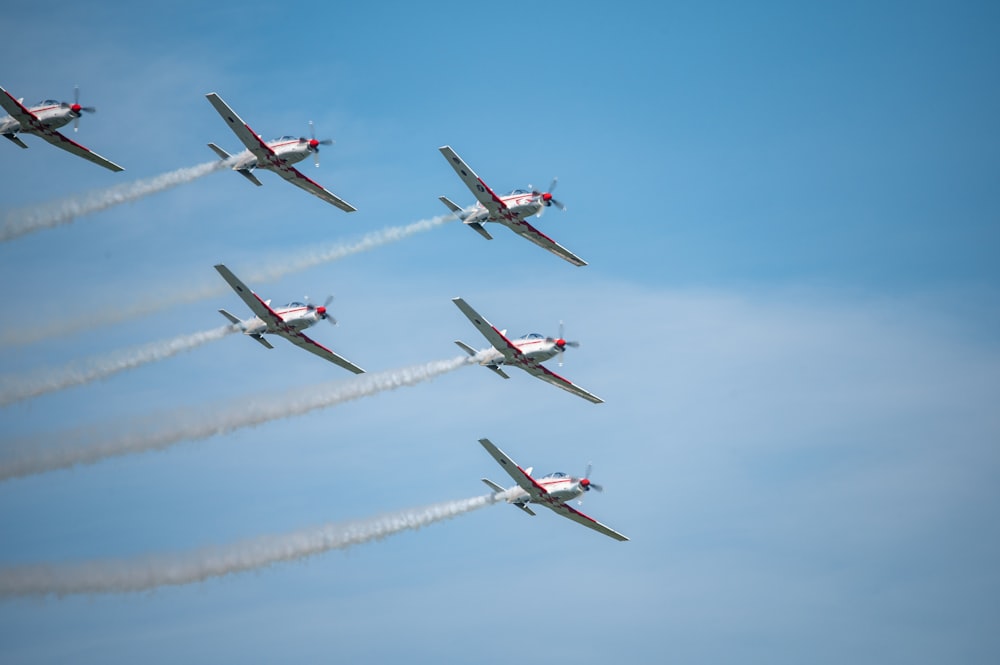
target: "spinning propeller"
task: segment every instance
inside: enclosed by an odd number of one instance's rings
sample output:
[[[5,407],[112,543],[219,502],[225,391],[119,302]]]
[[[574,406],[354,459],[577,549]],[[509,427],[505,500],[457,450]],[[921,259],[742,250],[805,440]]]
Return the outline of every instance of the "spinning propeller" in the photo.
[[[337,325],[337,320],[328,314],[327,309],[334,298],[334,295],[329,295],[322,306],[316,306],[309,302],[309,298],[306,296],[306,306],[309,311],[314,311],[318,314],[320,319],[328,320],[333,325]]]
[[[580,346],[580,342],[576,341],[567,341],[564,337],[564,325],[563,321],[560,321],[559,326],[559,334],[558,338],[547,338],[547,341],[555,344],[558,350],[559,357],[558,362],[559,366],[563,366],[563,353],[566,347],[576,348]]]
[[[565,205],[561,202],[555,199],[551,193],[555,188],[557,184],[558,178],[554,178],[547,192],[541,192],[533,189],[532,194],[535,197],[540,199],[546,208],[547,207],[554,205],[561,210],[566,210]]]
[[[79,86],[74,86],[74,103],[70,104],[66,102],[62,102],[61,105],[64,108],[69,108],[74,116],[74,131],[78,131],[79,125],[79,119],[83,112],[93,113],[96,112],[96,108],[91,106],[86,107],[79,105]]]
[[[593,489],[599,492],[603,492],[603,486],[593,482],[589,479],[592,469],[592,464],[588,463],[584,477],[578,480],[581,487],[582,487],[586,493]],[[578,500],[578,505],[581,505],[583,501],[582,498]]]
[[[319,167],[319,145],[333,145],[333,139],[316,140],[315,135],[314,122],[309,120],[310,136],[311,137],[308,141],[303,137],[300,138],[300,142],[308,142],[308,149],[314,153],[314,163],[316,167]]]

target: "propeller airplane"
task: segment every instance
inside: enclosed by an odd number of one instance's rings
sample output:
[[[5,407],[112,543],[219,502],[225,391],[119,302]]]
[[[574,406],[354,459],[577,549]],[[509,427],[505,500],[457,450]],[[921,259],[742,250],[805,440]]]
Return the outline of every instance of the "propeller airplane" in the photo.
[[[219,264],[214,267],[256,316],[242,321],[225,310],[219,309],[220,313],[245,334],[251,337],[269,349],[274,347],[262,336],[266,334],[276,334],[285,338],[295,345],[338,365],[356,374],[364,373],[363,369],[316,342],[301,332],[321,320],[326,320],[335,326],[336,322],[328,313],[327,308],[333,296],[329,296],[322,307],[306,303],[294,302],[280,308],[271,308],[270,301],[263,301],[224,265]]]
[[[495,222],[505,226],[526,239],[577,266],[583,266],[587,263],[527,222],[526,218],[536,214],[540,216],[546,208],[554,205],[563,211],[566,207],[551,194],[557,183],[557,179],[553,180],[548,192],[541,192],[529,187],[529,190],[518,189],[505,196],[498,196],[455,152],[450,146],[443,146],[438,149],[476,198],[478,203],[464,210],[443,195],[438,199],[467,225],[488,240],[493,238],[482,225],[487,222]]]
[[[231,168],[259,187],[263,185],[252,172],[256,167],[273,171],[286,180],[325,201],[347,212],[354,212],[355,208],[303,174],[292,166],[312,154],[315,166],[319,167],[319,146],[333,144],[331,139],[316,140],[312,121],[310,121],[310,138],[290,136],[284,136],[271,141],[265,141],[248,126],[215,92],[205,95],[209,101],[247,149],[236,155],[231,155],[214,143],[207,144],[222,160],[232,160]]]
[[[544,367],[540,363],[558,355],[561,363],[562,354],[566,347],[578,347],[580,343],[564,340],[561,329],[559,338],[545,337],[537,333],[531,333],[513,341],[505,336],[506,331],[499,331],[461,298],[451,299],[487,340],[492,345],[491,349],[477,352],[474,348],[459,340],[454,342],[481,365],[490,369],[505,379],[510,378],[499,366],[506,365],[517,367],[542,380],[581,397],[593,403],[602,403],[603,400]]]
[[[0,104],[10,115],[0,118],[0,134],[23,149],[29,148],[16,134],[21,133],[33,134],[64,150],[115,172],[123,171],[123,168],[70,139],[56,130],[73,121],[74,131],[78,130],[80,116],[85,112],[92,113],[96,111],[95,107],[81,106],[79,102],[79,87],[74,87],[74,103],[45,100],[29,108],[22,105],[22,100],[16,99],[0,86]]]
[[[531,503],[545,506],[558,514],[619,541],[629,541],[627,537],[566,504],[592,490],[603,491],[603,487],[589,480],[591,469],[589,464],[584,477],[578,478],[559,472],[536,478],[531,476],[532,468],[523,469],[488,439],[484,438],[478,441],[513,479],[517,486],[507,489],[486,478],[481,479],[484,483],[496,492],[495,500],[503,499],[534,517],[535,513],[527,504]]]

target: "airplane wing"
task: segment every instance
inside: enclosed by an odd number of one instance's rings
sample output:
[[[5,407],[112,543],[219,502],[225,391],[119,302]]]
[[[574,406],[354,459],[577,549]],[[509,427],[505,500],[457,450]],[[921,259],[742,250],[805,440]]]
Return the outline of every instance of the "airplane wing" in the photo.
[[[514,222],[507,222],[505,219],[502,223],[522,237],[564,259],[574,265],[579,267],[587,265],[587,263],[524,220],[518,220]]]
[[[353,212],[357,209],[303,174],[292,166],[281,160],[277,160],[269,168],[291,183],[346,212]]]
[[[356,374],[364,373],[366,371],[329,349],[316,342],[301,332],[297,333],[286,333],[280,330],[277,332],[297,346],[338,365]]]
[[[247,305],[255,315],[267,324],[269,328],[280,329],[283,322],[280,316],[276,313],[223,264],[213,266]]]
[[[512,479],[534,499],[539,500],[548,492],[532,478],[525,470],[520,467],[505,453],[501,450],[487,438],[483,438],[478,441],[495,460],[499,463]]]
[[[475,173],[454,151],[450,146],[443,146],[438,149],[480,203],[485,206],[492,216],[498,216],[508,207],[503,202]]]
[[[524,363],[524,356],[511,341],[474,310],[460,297],[451,299],[494,348],[503,354],[507,360],[519,364]]]
[[[21,124],[21,131],[37,135],[48,142],[64,150],[115,172],[124,171],[123,167],[116,164],[68,138],[59,132],[44,125],[30,111],[14,98],[4,89],[0,86],[0,105]],[[16,140],[14,141],[23,147],[27,147],[22,141]]]
[[[619,541],[628,541],[629,538],[605,525],[565,504],[551,504],[546,502],[542,504],[551,509],[558,514]]]
[[[595,404],[603,403],[602,399],[549,370],[538,363],[523,363],[518,365],[530,374],[544,381],[583,398]]]
[[[261,162],[267,162],[274,156],[273,152],[266,144],[215,92],[206,94],[206,97],[240,140]]]

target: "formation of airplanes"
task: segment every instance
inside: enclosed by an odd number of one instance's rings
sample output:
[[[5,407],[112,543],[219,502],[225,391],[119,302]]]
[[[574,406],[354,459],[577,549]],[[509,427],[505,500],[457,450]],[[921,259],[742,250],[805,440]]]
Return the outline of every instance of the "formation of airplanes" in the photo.
[[[438,197],[457,218],[488,240],[493,239],[483,224],[497,223],[577,267],[587,263],[527,222],[527,218],[541,214],[552,205],[564,211],[565,206],[551,195],[558,181],[554,179],[545,193],[529,186],[499,197],[448,145],[438,149],[477,200],[471,207],[462,208],[444,196]],[[267,142],[251,129],[216,92],[205,96],[246,149],[234,156],[212,142],[207,146],[232,169],[257,186],[263,185],[253,171],[264,168],[347,213],[357,209],[293,167],[311,155],[318,167],[320,146],[332,144],[332,140],[317,140],[310,121],[310,137],[284,136]],[[557,338],[534,333],[511,340],[459,297],[452,301],[491,345],[488,349],[478,350],[461,341],[454,342],[475,362],[508,380],[504,367],[517,367],[539,379],[596,404],[604,400],[544,367],[541,363],[558,355],[560,366],[565,350],[580,344],[563,338],[562,323]],[[304,330],[323,320],[335,323],[328,310],[332,296],[321,306],[295,301],[283,307],[271,307],[270,300],[263,300],[224,265],[218,263],[215,268],[252,312],[251,318],[241,319],[221,308],[219,312],[237,329],[269,349],[274,348],[264,335],[278,335],[303,349],[358,375],[365,370],[304,334]],[[542,505],[567,518],[622,542],[629,538],[567,505],[571,501],[600,486],[589,481],[589,471],[580,479],[560,473],[534,478],[531,468],[523,469],[485,437],[479,441],[517,484],[508,490],[484,477],[483,481],[501,498],[534,516],[529,504]],[[115,172],[124,168],[66,137],[57,130],[73,121],[75,131],[84,112],[91,113],[97,109],[79,104],[79,88],[74,89],[74,103],[46,100],[27,108],[0,86],[0,104],[9,115],[0,119],[0,134],[23,149],[28,147],[18,134],[32,134],[64,150]]]

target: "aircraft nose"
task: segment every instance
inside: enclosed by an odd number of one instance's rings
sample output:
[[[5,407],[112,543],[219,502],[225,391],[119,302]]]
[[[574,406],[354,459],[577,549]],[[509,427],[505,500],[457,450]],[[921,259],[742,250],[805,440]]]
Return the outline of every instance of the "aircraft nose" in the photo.
[[[320,142],[317,139],[313,138],[309,141],[309,147],[313,149],[317,148]]]
[[[551,200],[552,198],[552,194],[548,192],[546,192],[542,194],[542,199],[547,202]]]
[[[316,307],[316,311],[321,317],[326,315],[326,307],[322,306]]]
[[[590,484],[590,480],[586,478],[584,478],[579,481],[581,486],[585,488],[587,488]]]
[[[75,103],[69,108],[75,113],[80,113],[82,107],[79,103]]]
[[[561,338],[555,340],[555,345],[560,348],[564,348],[566,345],[566,340]]]

